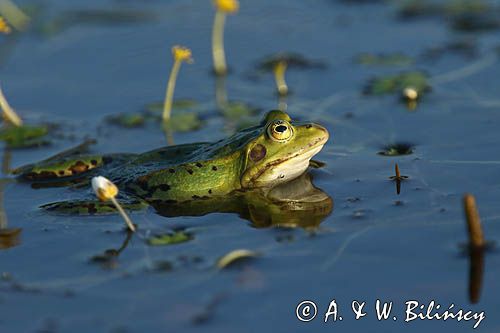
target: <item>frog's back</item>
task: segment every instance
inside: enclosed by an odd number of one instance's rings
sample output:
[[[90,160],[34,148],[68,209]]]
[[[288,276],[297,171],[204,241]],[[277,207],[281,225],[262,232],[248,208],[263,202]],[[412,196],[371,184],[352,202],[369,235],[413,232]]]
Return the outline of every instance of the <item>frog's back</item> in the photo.
[[[184,144],[180,145],[163,147],[139,154],[118,165],[114,165],[109,172],[109,178],[119,185],[126,185],[135,181],[139,178],[145,175],[167,169],[173,168],[191,161],[198,155],[210,147],[210,143],[200,143]]]
[[[119,183],[128,193],[148,201],[174,201],[179,202],[197,199],[204,199],[220,195],[225,195],[232,191],[241,188],[240,175],[244,167],[243,148],[256,134],[255,128],[242,131],[227,139],[211,143],[199,143],[165,147],[141,154],[116,170],[111,177],[113,181]]]

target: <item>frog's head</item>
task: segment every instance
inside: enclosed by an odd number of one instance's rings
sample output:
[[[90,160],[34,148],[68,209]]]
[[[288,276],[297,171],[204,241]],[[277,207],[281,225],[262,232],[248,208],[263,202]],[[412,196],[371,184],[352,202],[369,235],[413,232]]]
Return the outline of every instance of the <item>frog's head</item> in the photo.
[[[323,127],[313,123],[293,123],[288,115],[281,111],[275,110],[269,112],[262,121],[262,130],[258,136],[246,145],[245,152],[246,163],[241,179],[242,188],[271,187],[289,181],[299,176],[308,168],[310,159],[320,151],[329,138],[329,132]]]

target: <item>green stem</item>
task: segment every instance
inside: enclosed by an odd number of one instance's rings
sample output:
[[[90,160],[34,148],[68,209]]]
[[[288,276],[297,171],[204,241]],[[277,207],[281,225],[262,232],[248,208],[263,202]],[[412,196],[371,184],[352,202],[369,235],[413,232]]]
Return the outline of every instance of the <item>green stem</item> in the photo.
[[[114,205],[121,215],[125,221],[125,222],[129,229],[133,232],[136,232],[135,227],[129,217],[123,209],[116,199],[117,198],[112,197],[111,200]]]
[[[173,101],[173,96],[177,77],[181,64],[182,60],[175,60],[170,74],[166,90],[164,105],[163,114],[163,121],[165,122],[169,120],[171,116],[171,113]]]
[[[213,60],[214,70],[217,75],[224,75],[227,73],[227,69],[224,48],[224,42],[223,37],[226,14],[222,11],[218,10],[215,15],[213,28],[212,35],[212,44]]]

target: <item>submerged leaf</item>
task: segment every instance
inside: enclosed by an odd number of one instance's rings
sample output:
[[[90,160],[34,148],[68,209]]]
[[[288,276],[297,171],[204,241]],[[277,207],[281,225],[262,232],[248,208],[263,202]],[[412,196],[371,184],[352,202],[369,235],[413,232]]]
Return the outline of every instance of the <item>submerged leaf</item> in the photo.
[[[181,243],[186,242],[193,239],[192,235],[183,231],[178,231],[178,232],[162,234],[163,235],[157,235],[152,237],[147,240],[148,245],[155,246],[160,246],[177,244]]]

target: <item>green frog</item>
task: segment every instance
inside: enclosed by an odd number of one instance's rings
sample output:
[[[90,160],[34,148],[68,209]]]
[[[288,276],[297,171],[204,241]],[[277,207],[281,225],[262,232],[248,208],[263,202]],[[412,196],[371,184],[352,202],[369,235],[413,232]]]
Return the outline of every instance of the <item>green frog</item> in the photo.
[[[312,157],[320,151],[329,138],[329,132],[322,126],[307,122],[293,122],[288,114],[277,109],[267,113],[259,125],[242,130],[227,138],[213,143],[197,143],[169,146],[140,154],[113,154],[103,155],[61,154],[43,161],[16,169],[14,174],[39,186],[54,186],[75,183],[89,188],[89,179],[99,174],[108,178],[120,188],[119,200],[129,209],[141,208],[147,205],[184,205],[197,201],[209,202],[250,190],[256,190],[262,193],[268,193],[271,189],[295,179],[302,175],[308,168]],[[88,190],[85,197],[78,200],[52,203],[42,206],[44,209],[63,213],[90,214],[104,213],[115,211],[111,203],[97,201]]]

